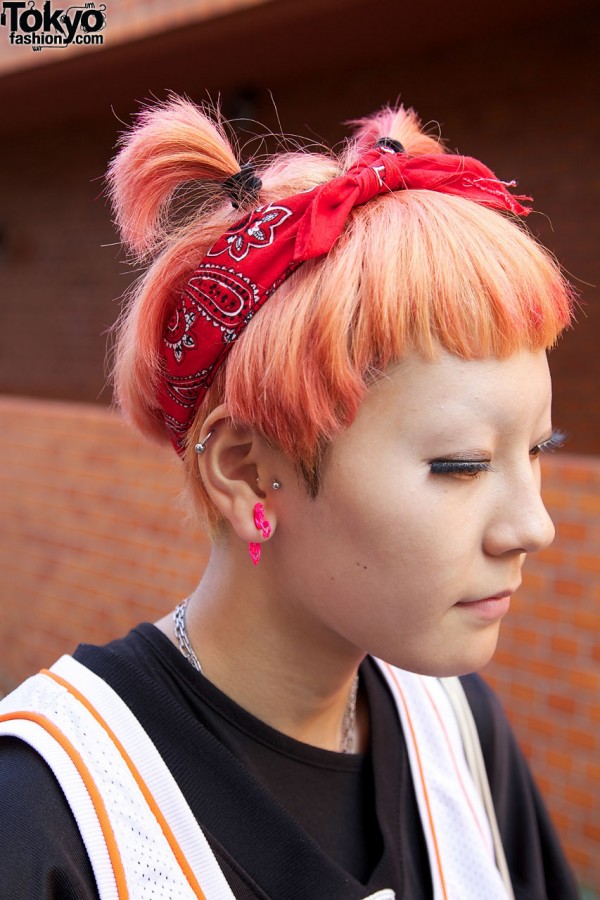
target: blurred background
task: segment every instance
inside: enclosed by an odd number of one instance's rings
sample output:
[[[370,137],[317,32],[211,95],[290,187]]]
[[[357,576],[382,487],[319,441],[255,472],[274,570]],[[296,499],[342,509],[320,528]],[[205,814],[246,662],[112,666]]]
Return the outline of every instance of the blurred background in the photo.
[[[589,0],[545,0],[411,4],[390,0],[222,0],[109,0],[93,8],[103,11],[102,44],[34,49],[10,39],[10,22],[0,28],[0,692],[81,642],[105,642],[141,620],[156,620],[194,587],[208,555],[207,539],[185,523],[179,499],[180,473],[175,454],[146,445],[124,428],[113,411],[106,375],[106,333],[119,313],[119,299],[133,277],[118,246],[104,194],[103,174],[119,133],[142,102],[175,90],[197,101],[218,100],[250,156],[265,149],[258,136],[272,128],[330,144],[345,137],[343,122],[400,99],[443,133],[449,148],[483,159],[503,180],[518,177],[520,189],[536,198],[529,226],[568,270],[582,299],[578,326],[563,338],[551,357],[555,389],[554,423],[571,435],[565,451],[544,460],[544,497],[558,527],[556,544],[530,563],[524,585],[503,628],[497,657],[484,674],[500,694],[549,805],[586,898],[600,891],[600,412],[600,326],[598,240],[600,114],[599,56],[600,10]]]

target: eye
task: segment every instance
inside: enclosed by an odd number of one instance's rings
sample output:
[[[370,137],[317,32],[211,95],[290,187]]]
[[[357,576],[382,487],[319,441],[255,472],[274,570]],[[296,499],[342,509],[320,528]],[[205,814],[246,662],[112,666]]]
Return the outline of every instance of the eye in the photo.
[[[491,471],[492,467],[488,461],[466,460],[458,460],[436,459],[429,462],[431,473],[435,475],[452,475],[470,479],[478,477],[481,473]]]
[[[559,449],[563,447],[568,438],[567,434],[561,430],[555,429],[548,440],[536,445],[530,449],[530,455],[536,457],[545,452],[550,452]]]

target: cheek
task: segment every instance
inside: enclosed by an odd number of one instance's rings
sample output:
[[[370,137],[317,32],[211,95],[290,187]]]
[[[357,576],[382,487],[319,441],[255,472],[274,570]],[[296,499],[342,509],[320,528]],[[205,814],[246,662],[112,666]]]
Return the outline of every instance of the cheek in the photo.
[[[384,591],[383,600],[391,593],[397,593],[403,582],[413,588],[421,584],[425,586],[434,573],[453,555],[447,536],[455,531],[434,530],[435,511],[423,503],[421,495],[404,490],[394,493],[390,484],[385,491],[371,491],[359,496],[357,492],[329,506],[320,518],[316,536],[320,546],[327,546],[333,574],[338,578],[343,578],[345,586],[351,594],[357,589],[372,594],[375,590]]]
[[[459,577],[464,577],[481,542],[482,497],[475,485],[449,484],[433,479],[412,464],[403,466],[396,460],[393,469],[388,462],[371,455],[368,470],[351,462],[330,471],[324,488],[315,501],[303,498],[292,512],[290,524],[296,534],[290,536],[288,546],[294,558],[294,569],[310,582],[315,593],[338,587],[348,596],[366,592],[375,601],[385,602],[405,589],[429,603],[429,594],[441,591],[455,592]],[[386,478],[386,471],[394,473]]]
[[[352,543],[374,557],[388,560],[393,557],[410,565],[411,560],[432,558],[448,559],[454,554],[468,533],[469,516],[463,505],[453,502],[450,496],[424,486],[408,489],[402,485],[395,487],[391,481],[380,490],[370,492],[359,502],[346,503],[336,511],[336,518]]]
[[[360,576],[360,588],[369,593],[375,603],[390,604],[390,609],[397,609],[397,599],[404,601],[404,614],[412,619],[434,615],[444,607],[444,601],[452,602],[460,598],[476,577],[481,561],[483,504],[473,506],[457,491],[440,491],[436,484],[433,491],[422,490],[406,491],[396,503],[391,502],[390,494],[380,496],[376,509],[369,505],[363,522],[354,521],[344,529],[348,535],[354,559],[364,561],[364,567],[356,570]]]

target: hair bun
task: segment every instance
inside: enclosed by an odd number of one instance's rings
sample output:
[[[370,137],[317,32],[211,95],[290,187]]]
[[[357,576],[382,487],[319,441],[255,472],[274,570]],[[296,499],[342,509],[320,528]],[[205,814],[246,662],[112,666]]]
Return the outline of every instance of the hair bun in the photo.
[[[198,182],[221,183],[239,170],[239,163],[216,115],[214,120],[188,100],[172,96],[166,102],[141,110],[132,127],[121,136],[119,151],[110,164],[107,177],[116,223],[122,240],[137,259],[144,259],[160,248],[172,229],[169,225],[169,206],[176,191],[189,182]]]

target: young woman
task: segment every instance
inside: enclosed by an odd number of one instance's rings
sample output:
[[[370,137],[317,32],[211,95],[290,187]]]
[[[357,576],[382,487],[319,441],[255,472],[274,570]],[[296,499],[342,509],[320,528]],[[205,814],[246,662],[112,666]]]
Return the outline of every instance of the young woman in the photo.
[[[193,594],[156,625],[144,624],[106,647],[84,646],[14,692],[0,707],[1,881],[7,898],[203,897],[248,900],[483,900],[576,898],[577,890],[541,800],[499,705],[476,671],[490,660],[526,555],[548,546],[555,532],[540,497],[540,454],[554,443],[547,351],[570,321],[572,297],[556,265],[521,226],[528,207],[477,160],[447,153],[402,107],[360,121],[342,156],[294,150],[242,168],[219,123],[187,101],[175,98],[142,112],[109,169],[117,225],[136,262],[148,264],[120,324],[115,383],[123,412],[148,436],[171,442],[183,461],[189,498],[213,537],[210,562]]]

